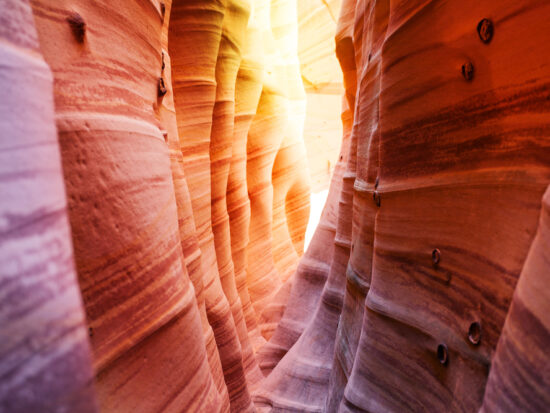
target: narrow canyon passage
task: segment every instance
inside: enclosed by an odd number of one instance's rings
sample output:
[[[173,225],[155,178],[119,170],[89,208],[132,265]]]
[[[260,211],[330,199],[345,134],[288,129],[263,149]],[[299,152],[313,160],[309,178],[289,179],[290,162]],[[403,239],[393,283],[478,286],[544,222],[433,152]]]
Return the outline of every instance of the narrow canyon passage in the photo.
[[[0,17],[0,412],[146,412],[550,412],[550,203],[550,2],[536,0],[127,0],[1,0]]]

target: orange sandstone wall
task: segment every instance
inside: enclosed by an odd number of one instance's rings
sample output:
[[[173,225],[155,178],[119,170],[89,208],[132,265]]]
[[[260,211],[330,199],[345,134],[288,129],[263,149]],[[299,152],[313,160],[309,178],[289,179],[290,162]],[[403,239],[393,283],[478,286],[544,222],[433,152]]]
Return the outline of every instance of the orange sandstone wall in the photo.
[[[344,76],[346,107],[354,107],[349,130],[348,153],[337,193],[330,193],[327,207],[338,199],[337,220],[324,216],[317,230],[333,224],[332,252],[319,260],[330,266],[322,283],[306,288],[295,282],[286,311],[272,339],[260,352],[271,371],[255,401],[264,410],[401,412],[414,411],[538,411],[547,405],[550,382],[546,373],[549,358],[539,350],[549,343],[543,275],[550,271],[544,254],[547,196],[539,203],[550,180],[550,139],[547,129],[550,62],[545,51],[548,34],[543,23],[550,13],[548,5],[537,2],[419,2],[350,0],[343,2],[336,37],[336,51]],[[314,237],[308,254],[318,243]]]
[[[42,258],[49,272],[59,269],[72,289],[52,290],[51,301],[61,312],[51,314],[57,321],[63,312],[72,311],[73,336],[58,336],[73,364],[57,368],[80,378],[65,386],[65,400],[46,384],[20,405],[15,391],[4,404],[13,409],[40,405],[36,398],[45,390],[53,390],[43,401],[55,407],[86,405],[86,409],[109,411],[254,411],[251,395],[263,379],[256,354],[283,311],[290,285],[278,291],[297,266],[308,215],[309,187],[302,134],[303,110],[290,117],[288,108],[304,98],[298,63],[296,2],[274,3],[267,1],[172,1],[141,0],[119,4],[81,0],[56,2],[37,0],[28,5],[8,4],[4,37],[32,57],[28,73],[44,73],[26,84],[27,96],[13,93],[15,108],[24,107],[32,96],[43,104],[34,112],[27,111],[29,129],[16,132],[49,144],[51,156],[24,150],[20,159],[38,159],[37,170],[55,171],[36,179],[36,185],[48,184],[48,197],[30,185],[24,198],[6,203],[4,219],[10,219],[10,210],[28,205],[44,203],[41,214],[47,214],[51,204],[63,209],[65,193],[55,150],[59,143],[71,230],[61,221],[52,222],[63,255]],[[33,340],[34,351],[43,347],[30,315],[20,334]],[[73,281],[71,235],[82,303]],[[274,194],[273,170],[276,177],[276,208],[257,185]],[[23,248],[16,260],[28,262],[33,254]],[[22,363],[8,347],[1,354],[15,358],[10,368]],[[257,279],[264,279],[276,287],[267,292]],[[279,169],[273,167],[276,157],[287,160]],[[8,43],[2,56],[11,57],[13,48]],[[95,398],[91,386],[92,366],[95,373]],[[36,57],[41,51],[50,69]],[[9,261],[16,251],[5,249]],[[33,250],[30,239],[21,244]],[[82,328],[84,311],[88,328]],[[53,73],[53,91],[48,77]]]
[[[10,0],[3,2],[0,17],[0,88],[2,97],[0,104],[0,368],[0,412],[60,411],[97,412],[97,407],[93,386],[93,375],[88,334],[75,270],[59,146],[55,125],[52,75],[41,54],[31,8],[27,1]]]
[[[119,4],[115,11],[111,2],[70,1],[65,4],[34,0],[33,6],[42,51],[54,74],[54,95],[57,124],[67,191],[77,270],[89,326],[96,376],[96,387],[100,408],[107,411],[152,411],[164,409],[221,409],[222,403],[209,366],[195,293],[187,271],[179,237],[177,207],[167,145],[158,119],[160,103],[163,98],[161,34],[166,11],[153,2],[131,2]],[[188,351],[180,351],[183,342]]]
[[[548,301],[550,145],[550,59],[548,54],[550,5],[536,1],[329,0],[320,2],[289,0],[58,0],[5,1],[0,7],[1,167],[0,228],[0,411],[154,412],[359,411],[541,412],[550,404]],[[317,191],[331,173],[327,201],[308,249],[303,248],[311,187]],[[338,133],[339,154],[325,154],[311,128]],[[305,103],[316,96],[339,105],[337,110]]]

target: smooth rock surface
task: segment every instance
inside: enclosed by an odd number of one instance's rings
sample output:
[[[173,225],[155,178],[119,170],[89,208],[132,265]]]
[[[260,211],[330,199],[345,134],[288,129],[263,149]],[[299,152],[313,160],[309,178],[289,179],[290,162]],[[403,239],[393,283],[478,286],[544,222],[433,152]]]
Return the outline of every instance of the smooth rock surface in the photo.
[[[4,9],[0,15],[0,87],[2,98],[0,102],[0,358],[0,412],[25,412],[36,411],[63,412],[67,411],[98,412],[93,386],[92,362],[87,327],[75,270],[59,146],[55,124],[53,94],[53,77],[41,54],[31,8],[27,1],[8,0],[1,5]]]
[[[123,2],[81,0],[6,0],[0,6],[1,163],[0,234],[0,411],[202,412],[490,412],[545,411],[550,403],[549,348],[550,112],[549,4],[543,1],[323,0],[139,0]],[[329,191],[320,221],[306,250],[304,243],[311,192]]]

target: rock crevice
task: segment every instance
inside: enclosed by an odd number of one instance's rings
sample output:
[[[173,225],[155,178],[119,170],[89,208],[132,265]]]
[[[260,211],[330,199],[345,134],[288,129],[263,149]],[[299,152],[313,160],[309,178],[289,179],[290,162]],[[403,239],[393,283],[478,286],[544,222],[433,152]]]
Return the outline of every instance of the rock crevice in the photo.
[[[315,412],[492,412],[544,412],[550,404],[548,290],[550,238],[550,110],[549,5],[541,1],[263,0],[141,0],[118,2],[103,0],[6,0],[0,6],[1,168],[0,227],[0,411],[151,412],[171,411],[224,412],[284,411]],[[329,190],[311,242],[306,241],[311,191]]]

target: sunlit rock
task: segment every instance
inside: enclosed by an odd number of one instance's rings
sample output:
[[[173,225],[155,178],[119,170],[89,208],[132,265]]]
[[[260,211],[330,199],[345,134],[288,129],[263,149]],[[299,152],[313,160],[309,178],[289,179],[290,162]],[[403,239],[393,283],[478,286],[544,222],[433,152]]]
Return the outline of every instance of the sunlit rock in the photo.
[[[539,1],[322,0],[139,0],[123,2],[80,0],[6,0],[0,6],[1,168],[0,234],[0,411],[18,412],[182,412],[298,411],[303,412],[542,412],[550,403],[548,306],[550,142],[549,121],[550,61],[548,55],[550,5]],[[324,208],[309,201],[326,198]]]

